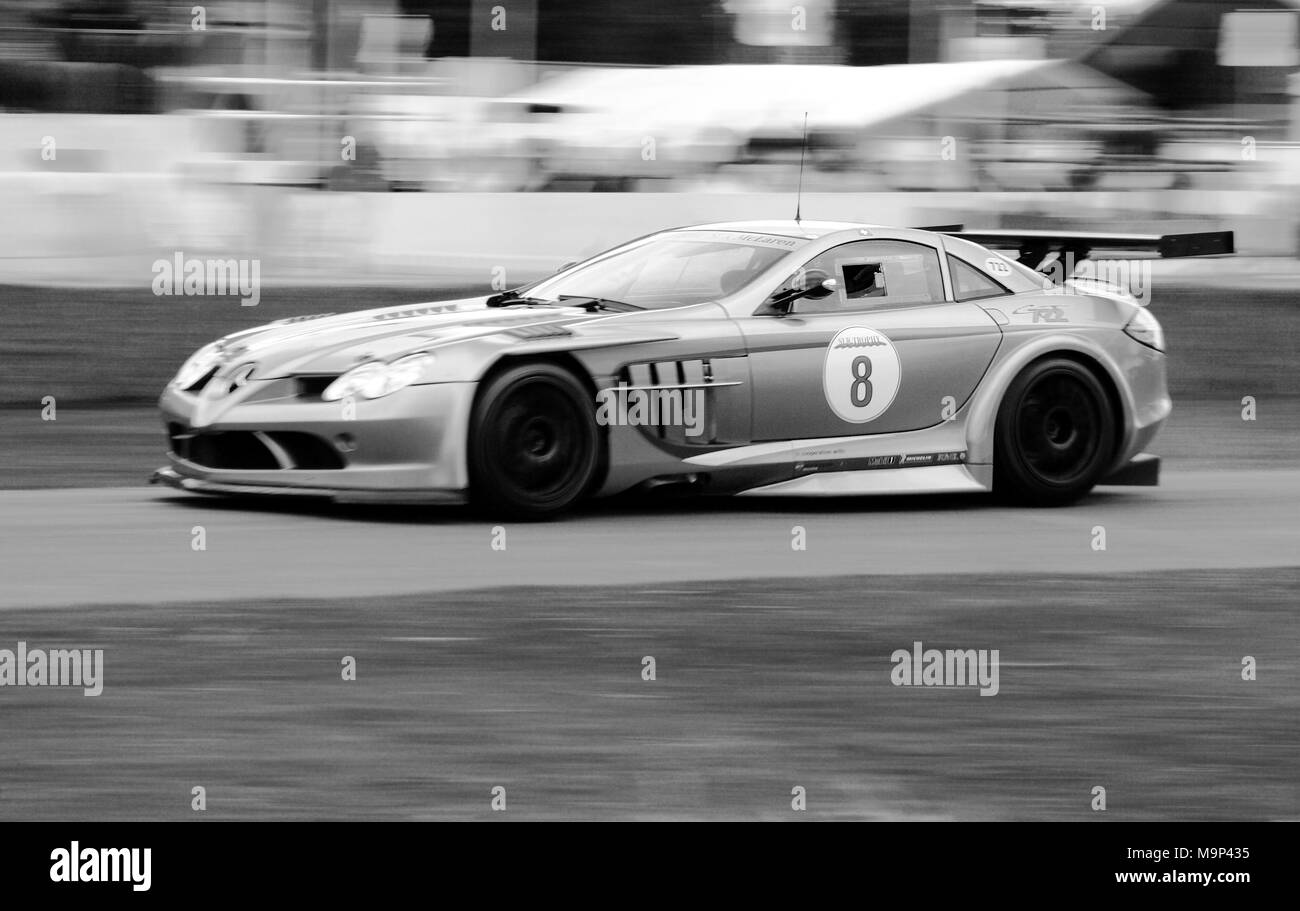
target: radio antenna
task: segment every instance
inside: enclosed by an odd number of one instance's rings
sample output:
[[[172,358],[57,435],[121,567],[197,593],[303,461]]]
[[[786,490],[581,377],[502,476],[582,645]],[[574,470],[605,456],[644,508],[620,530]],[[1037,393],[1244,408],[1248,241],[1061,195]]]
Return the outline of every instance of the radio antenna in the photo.
[[[796,224],[800,224],[801,214],[801,203],[802,179],[807,140],[807,123],[808,115],[806,110],[805,112],[801,142],[801,151],[797,190],[797,195],[795,219]]]

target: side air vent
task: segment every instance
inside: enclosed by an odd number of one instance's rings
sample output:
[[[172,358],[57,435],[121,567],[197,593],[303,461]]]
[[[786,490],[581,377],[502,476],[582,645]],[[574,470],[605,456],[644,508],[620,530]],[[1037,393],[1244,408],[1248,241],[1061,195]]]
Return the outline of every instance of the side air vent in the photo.
[[[713,397],[719,388],[737,384],[715,382],[710,361],[706,359],[671,361],[628,365],[618,372],[615,392],[620,403],[626,403],[627,423],[636,425],[647,435],[663,442],[681,445],[709,445],[717,442],[715,404]]]

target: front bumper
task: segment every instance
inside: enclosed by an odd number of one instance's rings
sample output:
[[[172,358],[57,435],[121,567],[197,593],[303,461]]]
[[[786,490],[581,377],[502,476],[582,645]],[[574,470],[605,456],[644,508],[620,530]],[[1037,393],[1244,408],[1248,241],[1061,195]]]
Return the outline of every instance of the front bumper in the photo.
[[[359,401],[345,412],[342,403],[268,394],[254,390],[218,403],[169,389],[159,403],[169,439],[168,465],[155,473],[151,481],[201,493],[322,497],[339,502],[464,503],[469,480],[465,450],[474,386],[471,382],[416,385],[377,400]]]

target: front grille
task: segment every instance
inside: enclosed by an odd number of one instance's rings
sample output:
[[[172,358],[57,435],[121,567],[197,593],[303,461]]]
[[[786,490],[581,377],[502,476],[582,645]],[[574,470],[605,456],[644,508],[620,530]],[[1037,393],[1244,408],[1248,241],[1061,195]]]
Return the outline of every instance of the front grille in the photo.
[[[173,451],[180,457],[201,466],[217,469],[260,470],[274,470],[281,467],[271,450],[251,432],[243,431],[226,432],[207,432],[195,434],[180,434],[172,437]]]
[[[289,431],[273,431],[266,435],[272,439],[289,455],[296,469],[332,470],[344,468],[344,462],[339,452],[325,440],[309,433]]]
[[[178,423],[168,424],[168,436],[172,451],[180,458],[206,468],[237,470],[273,470],[286,469],[333,470],[342,469],[345,464],[343,458],[327,441],[309,433],[293,431],[254,432],[250,431],[217,431],[191,432]]]

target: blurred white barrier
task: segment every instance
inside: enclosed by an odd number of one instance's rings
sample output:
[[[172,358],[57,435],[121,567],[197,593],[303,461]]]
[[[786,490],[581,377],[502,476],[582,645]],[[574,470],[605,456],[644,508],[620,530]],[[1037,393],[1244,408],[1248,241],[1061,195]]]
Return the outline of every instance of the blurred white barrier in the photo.
[[[790,218],[794,210],[794,192],[666,193],[420,193],[338,192],[303,188],[305,164],[279,154],[246,152],[247,122],[192,113],[152,116],[0,114],[0,283],[148,285],[151,264],[181,251],[192,256],[261,260],[264,280],[271,283],[448,282],[486,284],[495,278],[514,284],[634,236],[676,225],[722,220]],[[1236,230],[1241,253],[1293,257],[1297,254],[1295,194],[1300,193],[1300,147],[1278,142],[1258,149],[1276,185],[1261,188],[1243,178],[1227,189],[1054,192],[805,192],[803,210],[806,218],[920,226],[932,224],[1063,226],[1092,230]]]
[[[794,213],[794,193],[739,194],[603,193],[460,194],[339,193],[171,176],[132,174],[9,174],[0,177],[0,283],[146,285],[152,261],[183,251],[188,256],[259,259],[264,281],[275,284],[406,282],[489,284],[494,278],[515,284],[640,234],[683,224],[740,219],[789,219]],[[1150,191],[1123,193],[936,193],[804,194],[803,215],[808,220],[846,220],[914,226],[954,223],[988,227],[1007,223],[1068,225],[1080,230],[1168,231],[1219,228],[1237,230],[1239,251],[1256,255],[1295,256],[1296,215],[1283,192]]]

